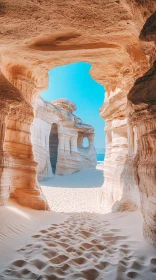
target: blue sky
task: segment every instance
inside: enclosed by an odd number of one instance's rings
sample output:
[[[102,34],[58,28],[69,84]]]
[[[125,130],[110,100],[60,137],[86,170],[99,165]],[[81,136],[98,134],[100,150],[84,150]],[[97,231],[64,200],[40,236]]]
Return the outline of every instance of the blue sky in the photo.
[[[103,119],[100,118],[99,110],[103,103],[104,99],[105,90],[103,86],[98,83],[93,79],[89,73],[91,66],[89,63],[80,62],[78,63],[74,63],[54,68],[49,71],[49,87],[46,91],[41,94],[41,97],[46,100],[49,101],[55,100],[59,98],[66,98],[72,101],[76,104],[77,110],[73,113],[82,119],[82,121],[93,126],[95,130],[95,148],[104,148],[105,144],[104,123]]]

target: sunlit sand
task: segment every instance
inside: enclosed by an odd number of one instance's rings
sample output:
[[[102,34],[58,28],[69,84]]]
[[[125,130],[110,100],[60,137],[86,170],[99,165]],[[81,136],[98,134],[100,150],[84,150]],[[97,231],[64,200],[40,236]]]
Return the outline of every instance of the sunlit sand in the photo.
[[[82,172],[67,176],[57,176],[49,180],[42,182],[42,188],[47,198],[51,208],[64,213],[60,213],[44,211],[37,211],[20,206],[13,201],[10,201],[8,206],[0,207],[0,246],[1,250],[0,259],[0,279],[8,280],[21,279],[76,279],[99,280],[103,279],[110,280],[134,279],[155,280],[156,270],[156,254],[154,249],[144,240],[142,232],[142,218],[140,212],[132,212],[101,214],[96,200],[95,192],[99,192],[103,182],[103,178],[99,170],[94,170],[89,174],[90,171],[84,170]],[[86,181],[82,180],[84,174],[86,174]],[[88,188],[83,188],[85,183]],[[54,187],[49,186],[53,182]],[[62,188],[63,181],[65,188]]]
[[[80,212],[101,213],[102,210],[100,204],[100,199],[101,187],[104,181],[103,172],[100,168],[100,166],[97,167],[100,169],[84,169],[71,175],[59,176],[55,176],[48,180],[40,182],[42,190],[46,198],[51,209],[57,212],[67,212],[65,213],[76,212],[76,213]]]

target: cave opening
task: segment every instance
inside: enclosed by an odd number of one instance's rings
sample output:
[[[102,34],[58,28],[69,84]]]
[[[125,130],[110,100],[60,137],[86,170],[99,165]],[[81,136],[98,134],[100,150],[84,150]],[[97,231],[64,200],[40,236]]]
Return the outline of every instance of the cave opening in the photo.
[[[89,141],[87,137],[85,137],[84,136],[82,145],[84,148],[88,148],[89,146]]]
[[[92,134],[93,138],[94,138],[94,136],[91,132],[91,134],[87,134],[80,132],[79,131],[78,136],[77,142],[78,150],[81,150],[79,151],[83,150],[82,151],[85,150],[87,151],[90,147],[90,140],[89,140]]]
[[[106,121],[108,134],[107,156],[104,167],[105,183],[98,203],[90,199],[91,189],[84,196],[84,202],[88,202],[87,210],[102,214],[109,210],[113,202],[117,202],[116,207],[110,210],[120,212],[105,217],[85,214],[67,217],[67,222],[59,226],[55,224],[59,220],[59,216],[53,221],[44,224],[44,218],[43,213],[36,217],[29,211],[25,221],[18,225],[19,229],[23,229],[34,241],[21,247],[21,259],[25,259],[35,244],[40,242],[45,256],[46,250],[48,258],[47,263],[54,259],[56,270],[63,278],[62,269],[59,273],[56,263],[56,258],[66,259],[66,265],[71,264],[72,252],[69,247],[79,244],[74,251],[82,258],[72,260],[74,271],[76,264],[85,263],[85,268],[79,277],[107,277],[108,273],[110,278],[118,277],[123,278],[154,277],[154,266],[156,262],[155,251],[150,253],[150,249],[144,241],[141,229],[143,221],[144,236],[151,244],[155,244],[155,176],[154,169],[155,165],[154,156],[155,151],[154,138],[154,105],[153,101],[154,69],[148,69],[154,58],[153,42],[141,42],[140,39],[150,41],[154,35],[150,31],[154,22],[148,20],[139,36],[141,27],[151,12],[153,0],[149,1],[139,1],[119,1],[121,5],[103,3],[99,1],[94,1],[94,6],[87,9],[84,3],[79,3],[77,8],[73,5],[59,5],[54,7],[53,11],[48,10],[52,24],[41,7],[31,7],[37,13],[43,13],[46,28],[42,25],[40,14],[32,29],[32,21],[24,37],[23,32],[30,18],[26,16],[27,22],[19,21],[13,26],[18,29],[17,36],[10,29],[10,25],[3,33],[7,35],[1,49],[1,70],[10,82],[20,90],[14,95],[12,89],[7,92],[3,88],[3,79],[1,85],[1,184],[0,201],[2,206],[6,204],[10,190],[13,198],[22,205],[42,210],[48,209],[47,204],[54,206],[53,201],[64,203],[64,213],[68,210],[85,212],[83,207],[76,208],[79,198],[76,194],[74,203],[69,207],[72,197],[68,195],[65,202],[64,193],[61,188],[62,196],[55,189],[51,196],[52,204],[48,202],[49,195],[42,195],[42,189],[36,181],[36,169],[40,167],[41,175],[48,170],[48,163],[56,175],[58,159],[62,165],[64,159],[63,155],[65,151],[67,159],[65,162],[73,173],[73,164],[78,152],[76,135],[65,131],[60,132],[57,123],[54,129],[57,136],[52,154],[55,150],[55,161],[53,165],[50,145],[53,138],[49,139],[54,121],[51,116],[51,123],[45,126],[47,119],[44,115],[43,123],[39,123],[39,114],[42,110],[42,106],[34,113],[34,106],[35,97],[47,84],[47,69],[60,64],[82,59],[93,62],[93,75],[107,86],[108,95],[104,108],[103,117]],[[42,36],[51,25],[60,27],[67,32],[70,21],[68,16],[63,17],[64,7],[66,14],[72,17],[73,35],[52,34],[52,29],[47,30],[48,35]],[[93,178],[98,179],[93,171],[82,177],[81,182],[77,180],[66,180],[67,187],[72,186],[86,184],[87,175],[96,187]],[[31,142],[30,126],[35,115],[37,131],[35,136],[36,142]],[[1,216],[5,218],[3,211],[15,222],[21,220],[19,215],[9,215],[9,207],[3,207]],[[63,247],[55,246],[57,252],[62,252],[62,256],[55,256],[55,252],[49,248],[52,238]],[[17,223],[12,225],[8,223],[8,219],[2,219],[3,228],[6,221],[9,228],[9,232],[13,232]],[[81,108],[88,116],[92,115],[96,119],[92,107],[87,114],[86,103],[84,108],[81,102]],[[34,235],[22,226],[30,221],[26,228],[34,226]],[[30,255],[29,259],[32,259],[33,271],[36,256]],[[19,261],[14,258],[13,263],[14,267],[19,267]],[[134,211],[141,209],[143,218]],[[6,279],[9,271],[15,275],[15,271],[6,269]],[[46,266],[44,272],[49,273],[51,267]],[[76,95],[74,89],[70,99],[77,104],[72,98]],[[63,75],[55,81],[61,84]],[[17,102],[21,103],[23,108],[16,108]],[[40,156],[38,162],[34,156],[35,152]],[[19,230],[21,241],[26,239]],[[19,98],[21,92],[21,101],[15,102],[15,98]],[[56,89],[52,88],[51,92],[54,97]],[[95,141],[97,136],[97,126],[95,126]],[[2,256],[2,263],[9,263]],[[48,150],[49,164],[45,156]],[[112,265],[113,257],[118,265]],[[130,93],[127,100],[127,94],[134,83]],[[85,250],[89,248],[89,259]],[[97,198],[96,191],[91,198]],[[107,264],[104,255],[107,250]],[[58,156],[58,146],[60,150],[60,160]],[[99,10],[95,3],[100,2]],[[104,259],[99,260],[102,252]],[[9,12],[6,18],[9,24]],[[90,95],[92,99],[92,91],[89,87]],[[93,97],[95,103],[98,94]],[[29,265],[22,261],[22,266]],[[7,13],[12,6],[8,5]],[[125,262],[128,269],[122,266]],[[59,22],[60,18],[64,18],[63,22]],[[82,125],[80,120],[76,125]],[[54,209],[62,212],[61,208]],[[30,8],[23,8],[30,12]],[[40,39],[34,38],[38,34]],[[45,135],[42,128],[46,128]],[[69,245],[66,253],[64,249]],[[11,11],[11,24],[13,18]],[[102,139],[101,134],[97,139]],[[28,210],[23,208],[23,213]],[[52,256],[48,257],[51,250]],[[137,207],[141,200],[141,206]],[[93,255],[90,259],[90,251]],[[151,275],[147,273],[151,269]]]
[[[104,160],[105,154],[105,143],[104,120],[100,116],[99,110],[103,104],[105,96],[105,89],[102,85],[92,78],[90,74],[92,67],[90,63],[80,61],[82,62],[71,63],[66,65],[58,66],[54,68],[49,71],[49,86],[47,90],[40,95],[46,101],[54,102],[58,99],[63,98],[67,99],[72,102],[76,105],[76,110],[73,114],[77,116],[81,119],[78,124],[82,123],[90,125],[94,128],[94,144],[96,152],[96,156],[97,162]],[[90,142],[88,138],[84,137],[84,141],[82,138],[82,147],[86,149],[90,147]],[[61,83],[57,82],[61,79]],[[71,143],[68,145],[72,147]],[[71,142],[74,142],[71,138]]]
[[[49,71],[49,86],[47,90],[41,94],[41,97],[36,100],[35,108],[35,118],[33,123],[34,127],[33,148],[35,159],[38,163],[37,170],[37,178],[43,185],[47,186],[47,179],[49,180],[48,184],[51,186],[78,188],[94,188],[101,187],[104,182],[103,164],[105,149],[105,142],[104,121],[100,114],[100,109],[103,104],[105,96],[105,90],[103,86],[91,77],[90,72],[92,66],[90,63],[82,62],[78,62],[61,66],[57,66]],[[88,173],[83,176],[87,179],[82,181],[82,175],[84,168]],[[62,175],[71,175],[70,180],[64,176],[64,180],[60,179]],[[102,155],[102,159],[98,157]]]
[[[49,139],[49,145],[50,161],[53,175],[54,173],[55,175],[57,162],[58,148],[58,125],[55,123],[53,123],[51,127],[51,129]]]

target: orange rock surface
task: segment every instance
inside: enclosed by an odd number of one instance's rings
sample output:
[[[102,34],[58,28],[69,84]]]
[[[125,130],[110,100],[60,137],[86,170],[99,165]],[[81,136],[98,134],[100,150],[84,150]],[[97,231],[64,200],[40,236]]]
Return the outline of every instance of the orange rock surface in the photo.
[[[149,213],[148,209],[154,204],[152,213],[150,241],[154,243],[155,239],[155,225],[153,226],[156,209],[153,188],[153,177],[147,176],[146,167],[148,162],[153,165],[154,158],[153,125],[153,107],[147,108],[147,103],[143,104],[127,106],[127,95],[137,78],[143,75],[150,68],[155,56],[155,46],[153,42],[144,42],[139,39],[140,32],[148,17],[155,12],[156,5],[155,0],[142,1],[138,0],[91,0],[61,0],[57,1],[45,0],[2,0],[0,6],[0,67],[1,71],[0,82],[0,106],[1,110],[0,117],[0,127],[1,131],[0,138],[0,205],[5,205],[10,194],[10,185],[13,190],[13,195],[19,203],[38,209],[47,209],[48,207],[36,179],[36,166],[32,149],[30,127],[34,117],[33,105],[35,98],[39,96],[42,91],[48,87],[48,71],[55,66],[81,61],[92,63],[91,75],[104,86],[107,92],[105,102],[101,110],[101,117],[106,120],[107,140],[107,157],[105,163],[105,180],[103,200],[109,197],[109,208],[118,200],[127,201],[127,192],[135,206],[139,207],[139,202],[135,198],[135,193],[139,197],[138,193],[142,195],[142,189],[141,182],[147,179],[148,183],[144,188],[146,195],[151,197],[149,205],[144,205],[145,198],[141,200],[142,210],[145,222],[145,235],[148,236],[149,229],[146,218]],[[145,129],[140,128],[143,134],[137,134],[139,123],[135,119],[139,107],[139,114],[144,115],[141,119]],[[139,183],[135,176],[135,165],[139,167]],[[148,93],[149,103],[151,104],[153,93]],[[139,145],[146,134],[146,144]],[[137,156],[141,165],[135,164]],[[144,155],[144,150],[148,151],[148,158]],[[131,120],[132,108],[135,112]],[[147,121],[144,114],[147,110]],[[152,148],[148,149],[151,141]],[[130,172],[129,166],[133,167]],[[128,183],[125,178],[129,178]]]

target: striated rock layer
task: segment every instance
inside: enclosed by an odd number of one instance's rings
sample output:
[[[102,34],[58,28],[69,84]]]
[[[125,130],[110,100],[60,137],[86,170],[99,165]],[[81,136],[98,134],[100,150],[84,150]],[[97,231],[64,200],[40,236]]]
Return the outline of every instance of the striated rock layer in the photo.
[[[131,127],[135,126],[137,130],[138,146],[136,156],[134,159],[134,165],[135,175],[140,194],[141,200],[141,210],[143,214],[144,220],[144,234],[148,240],[152,243],[156,244],[156,59],[150,69],[141,78],[137,79],[134,85],[130,91],[128,95],[128,99],[130,102],[130,107],[129,122]],[[156,42],[156,11],[147,21],[143,28],[141,32],[140,39],[149,41],[151,40]]]
[[[84,124],[80,119],[76,117],[73,113],[76,109],[75,104],[70,101],[66,99],[59,99],[52,102],[52,103],[44,101],[42,98],[38,98],[35,103],[35,117],[31,126],[31,134],[34,154],[35,160],[38,164],[37,169],[37,174],[39,180],[51,177],[56,173],[61,175],[68,174],[78,171],[83,167],[91,168],[95,168],[96,164],[96,154],[94,146],[94,129],[92,126]],[[83,147],[83,140],[87,136],[90,145],[86,148]]]
[[[2,75],[0,77],[0,93],[2,97],[0,101],[0,127],[1,131],[0,150],[1,155],[0,168],[0,204],[5,205],[9,196],[9,188],[13,189],[13,196],[22,204],[39,209],[47,208],[44,198],[36,181],[36,171],[37,165],[34,160],[34,156],[32,148],[30,128],[34,117],[33,112],[33,106],[35,99],[48,85],[48,71],[55,66],[81,61],[92,63],[91,75],[99,82],[104,85],[107,92],[105,103],[101,110],[101,115],[106,121],[107,144],[106,148],[107,152],[104,170],[105,176],[105,183],[103,187],[103,202],[107,211],[117,200],[120,205],[114,205],[115,209],[126,209],[128,204],[132,208],[139,207],[139,201],[141,196],[141,208],[144,218],[144,233],[152,243],[155,239],[155,211],[154,202],[154,185],[155,179],[148,174],[153,174],[154,163],[154,131],[153,127],[154,109],[152,101],[132,105],[134,117],[130,108],[127,104],[127,95],[137,78],[143,75],[151,67],[155,57],[155,46],[153,41],[149,41],[150,35],[147,42],[139,41],[139,34],[146,21],[155,10],[156,6],[155,0],[142,1],[138,0],[121,0],[117,1],[107,0],[102,1],[64,0],[55,1],[45,0],[36,1],[24,0],[2,0],[0,6],[1,43],[0,48],[0,67]],[[140,111],[141,124],[132,120]],[[151,167],[152,172],[147,167],[148,162]],[[154,15],[149,24],[155,19]],[[147,34],[149,28],[145,28]],[[7,85],[7,93],[4,85]],[[135,85],[135,90],[139,85]],[[154,33],[152,29],[150,34]]]

